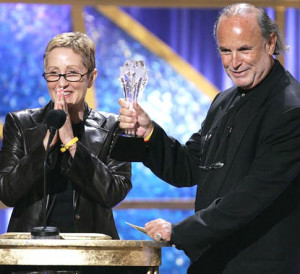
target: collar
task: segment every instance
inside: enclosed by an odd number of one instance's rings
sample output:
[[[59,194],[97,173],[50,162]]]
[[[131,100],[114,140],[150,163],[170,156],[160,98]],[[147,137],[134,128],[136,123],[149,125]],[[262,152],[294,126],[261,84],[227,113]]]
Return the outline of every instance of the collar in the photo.
[[[283,67],[278,60],[274,59],[274,63],[270,71],[266,77],[257,85],[251,89],[247,90],[243,90],[242,88],[238,87],[237,88],[238,93],[243,94],[249,94],[254,93],[257,91],[262,92],[266,90],[270,90],[278,81],[284,73],[285,71]]]
[[[45,117],[46,119],[47,114],[50,110],[54,109],[54,102],[51,100],[43,107],[39,109],[36,110],[38,111],[34,111],[31,116],[33,120],[36,125],[42,124],[46,124]],[[89,108],[87,103],[85,101],[84,103],[84,114],[83,121],[84,121],[89,117],[91,110],[91,108]]]

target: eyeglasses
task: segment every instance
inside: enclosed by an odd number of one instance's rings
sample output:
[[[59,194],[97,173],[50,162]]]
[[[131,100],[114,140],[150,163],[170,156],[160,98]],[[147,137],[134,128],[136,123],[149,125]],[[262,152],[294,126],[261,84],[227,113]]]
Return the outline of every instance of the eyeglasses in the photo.
[[[59,79],[63,76],[65,80],[69,81],[70,82],[79,82],[82,78],[84,76],[92,72],[92,70],[88,70],[86,73],[82,74],[76,72],[72,72],[65,74],[51,73],[53,72],[48,73],[44,72],[43,75],[43,76],[47,82],[54,82],[59,81]]]

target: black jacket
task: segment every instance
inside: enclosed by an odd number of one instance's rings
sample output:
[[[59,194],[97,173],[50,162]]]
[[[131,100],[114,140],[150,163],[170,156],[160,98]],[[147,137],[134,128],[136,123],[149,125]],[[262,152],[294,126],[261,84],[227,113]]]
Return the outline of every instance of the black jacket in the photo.
[[[131,188],[131,167],[129,163],[119,162],[109,158],[108,154],[117,128],[117,122],[116,115],[93,111],[86,104],[84,118],[84,129],[80,140],[77,144],[77,149],[73,160],[69,153],[64,153],[61,163],[60,173],[73,183],[75,188],[73,195],[74,219],[76,232],[87,233],[102,233],[117,239],[118,235],[113,218],[112,208],[124,199]],[[53,102],[40,109],[30,109],[9,113],[6,117],[3,132],[3,142],[0,154],[0,198],[7,206],[14,207],[9,225],[8,231],[23,232],[29,232],[33,227],[42,225],[43,213],[42,209],[43,193],[43,180],[45,151],[43,145],[43,141],[47,128],[45,124],[45,118],[49,110],[53,108]],[[49,165],[54,165],[59,152],[59,147],[49,153]],[[47,195],[47,211],[49,207],[50,195]]]
[[[178,187],[197,185],[197,194],[195,204],[195,214],[173,226],[171,240],[179,249],[183,249],[191,259],[190,273],[199,273],[254,274],[258,273],[271,274],[280,273],[285,274],[300,273],[300,118],[300,85],[276,60],[274,67],[264,81],[246,94],[234,87],[219,94],[215,99],[210,108],[201,130],[193,135],[186,145],[182,145],[170,137],[157,125],[149,142],[147,160],[143,163],[162,179]],[[234,105],[233,100],[239,97],[239,101]]]

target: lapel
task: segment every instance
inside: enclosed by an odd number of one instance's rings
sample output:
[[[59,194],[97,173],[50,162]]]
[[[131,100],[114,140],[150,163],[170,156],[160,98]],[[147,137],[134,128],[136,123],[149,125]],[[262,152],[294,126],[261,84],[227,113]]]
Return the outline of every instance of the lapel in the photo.
[[[104,116],[99,112],[94,111],[86,106],[85,111],[84,126],[80,142],[96,157],[98,157],[104,147],[104,143],[108,134],[109,130],[105,128],[106,120],[105,116]],[[73,198],[74,208],[77,208],[78,203],[80,195],[80,190],[75,191],[74,189],[74,194]]]
[[[94,156],[98,157],[97,156],[100,154],[102,147],[103,149],[103,144],[107,136],[109,131],[105,126],[106,119],[101,113],[88,109],[88,113],[85,120],[83,134],[82,132],[81,142],[88,150],[93,152]]]
[[[27,154],[31,151],[35,149],[35,147],[39,145],[42,142],[47,130],[46,126],[42,124],[40,124],[35,127],[27,129],[25,133],[26,139],[26,145],[27,151],[25,151],[25,154]]]
[[[208,112],[205,121],[204,126],[201,131],[205,134],[209,131],[214,130],[212,129],[216,128],[219,123],[219,122],[223,117],[231,103],[232,103],[233,99],[236,95],[237,91],[236,87],[233,87],[228,90],[221,92],[217,95],[212,103],[211,107]]]
[[[40,145],[40,144],[43,140],[47,130],[45,119],[47,113],[52,107],[53,109],[53,104],[54,103],[50,102],[45,107],[38,109],[32,111],[27,121],[23,120],[22,121],[23,125],[25,128],[24,132],[25,136],[24,142],[25,154],[27,154],[31,151],[35,149],[36,146]]]

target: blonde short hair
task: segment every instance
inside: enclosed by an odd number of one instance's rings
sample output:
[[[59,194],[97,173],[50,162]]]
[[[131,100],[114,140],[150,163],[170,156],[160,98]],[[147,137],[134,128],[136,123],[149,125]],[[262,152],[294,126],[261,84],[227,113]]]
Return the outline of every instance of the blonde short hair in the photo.
[[[83,62],[84,66],[90,71],[95,70],[95,45],[93,41],[86,34],[79,32],[68,32],[62,33],[57,35],[51,39],[46,48],[44,55],[44,69],[47,65],[47,58],[49,53],[54,49],[60,47],[71,48],[75,52],[81,55]]]

